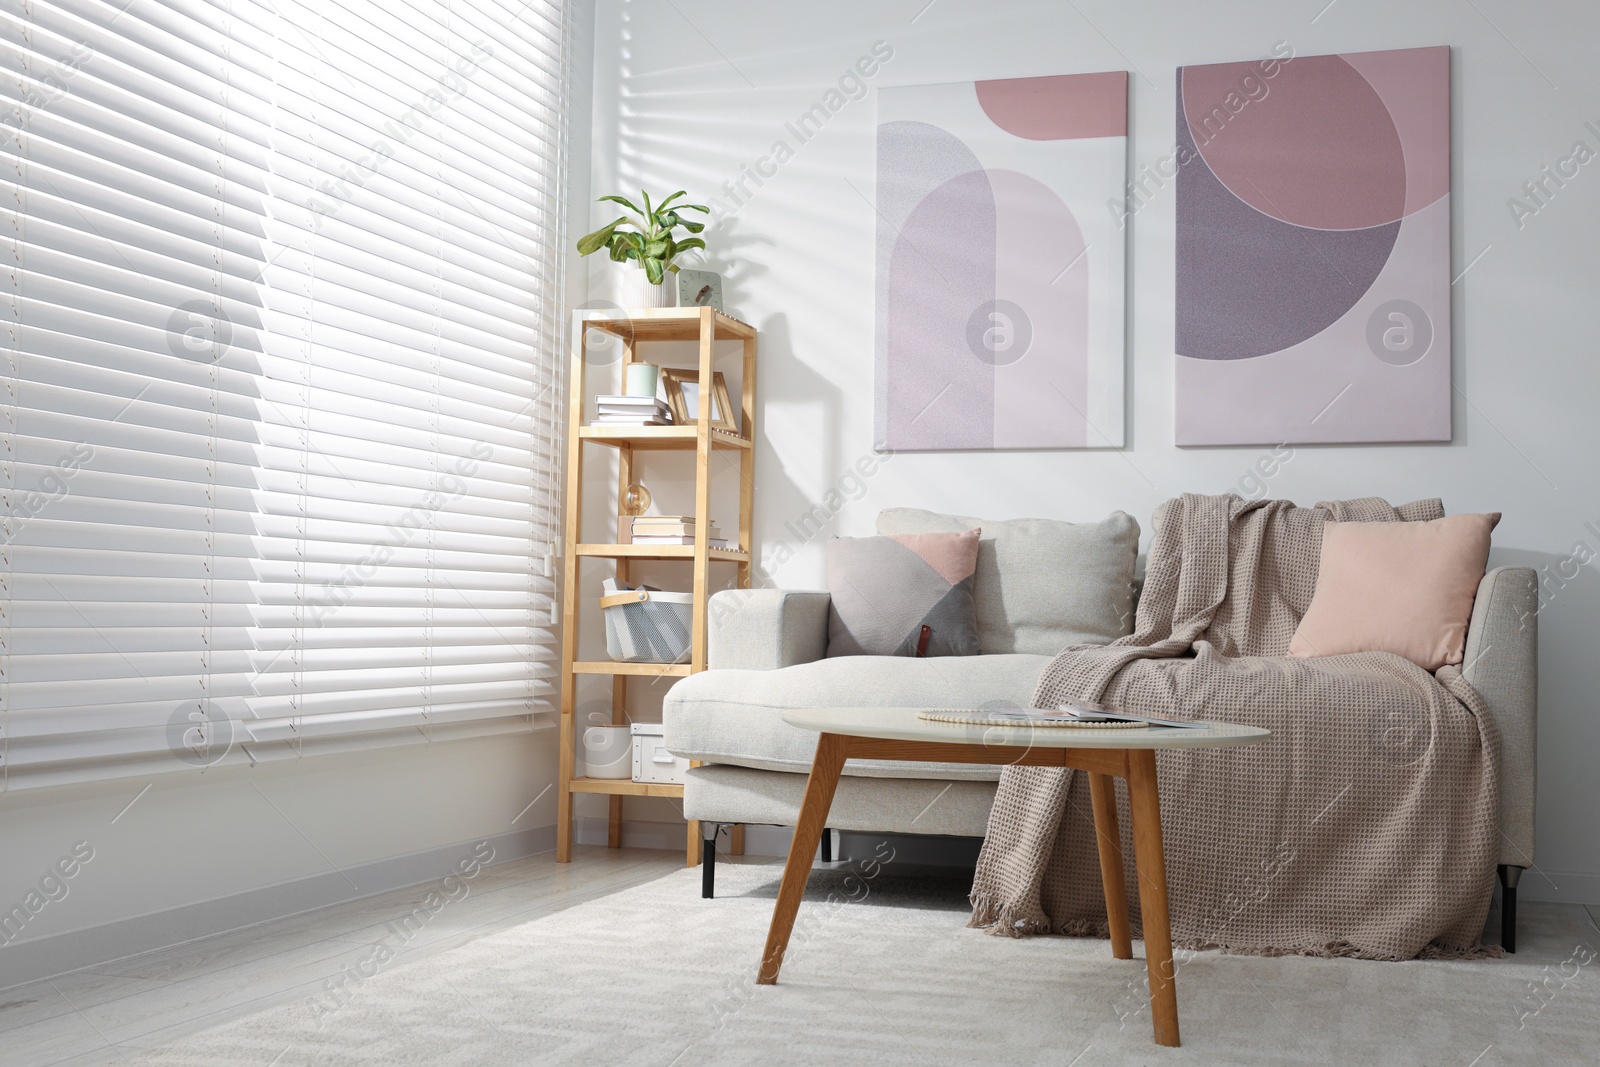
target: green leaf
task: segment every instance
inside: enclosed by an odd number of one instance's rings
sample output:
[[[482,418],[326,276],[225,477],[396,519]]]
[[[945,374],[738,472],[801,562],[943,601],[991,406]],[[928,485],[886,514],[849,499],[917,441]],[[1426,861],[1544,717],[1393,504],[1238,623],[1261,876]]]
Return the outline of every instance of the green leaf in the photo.
[[[630,232],[620,231],[613,235],[610,245],[610,255],[613,262],[623,262],[631,258],[636,258],[638,253],[638,235]]]
[[[644,210],[643,214],[653,227],[656,223],[656,210],[652,207],[650,199],[647,193],[642,189],[640,190],[644,205]]]
[[[665,269],[660,259],[644,258],[643,264],[649,281],[653,284],[658,284],[663,281]]]
[[[673,254],[673,242],[670,236],[662,236],[648,242],[644,248],[644,254],[649,257],[665,259],[670,259]]]
[[[666,208],[671,202],[679,197],[686,195],[686,190],[680,190],[673,193],[661,201],[657,205],[657,210],[660,211]]]
[[[608,195],[598,198],[596,202],[604,202],[608,201],[620,204],[630,209],[636,214],[643,216],[644,214],[637,206],[627,199],[618,195]]]
[[[702,205],[686,204],[682,204],[675,210],[695,210],[705,214],[709,214],[709,208]]]
[[[696,237],[692,237],[676,243],[675,248],[675,255],[693,249],[705,249],[707,246],[703,239]]]
[[[587,256],[607,245],[618,225],[628,221],[626,216],[618,218],[607,225],[579,239],[576,247],[581,256]]]
[[[689,233],[701,233],[706,227],[704,223],[685,220],[681,220],[680,223]]]

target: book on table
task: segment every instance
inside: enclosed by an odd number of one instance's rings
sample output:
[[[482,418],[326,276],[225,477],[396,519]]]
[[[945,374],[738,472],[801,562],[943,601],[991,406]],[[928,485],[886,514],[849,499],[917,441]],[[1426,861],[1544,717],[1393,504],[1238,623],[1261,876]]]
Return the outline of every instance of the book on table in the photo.
[[[1084,701],[1079,701],[1061,705],[1054,709],[1016,708],[984,709],[987,715],[999,721],[1010,721],[1022,725],[1030,722],[1135,723],[1152,726],[1195,729],[1205,729],[1208,724],[1202,721],[1182,720],[1133,712],[1126,709]]]

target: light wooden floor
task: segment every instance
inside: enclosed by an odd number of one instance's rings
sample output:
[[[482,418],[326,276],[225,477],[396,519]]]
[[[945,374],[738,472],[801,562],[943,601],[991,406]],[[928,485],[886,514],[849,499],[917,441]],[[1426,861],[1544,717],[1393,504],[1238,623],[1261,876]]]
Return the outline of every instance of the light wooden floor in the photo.
[[[383,935],[385,925],[414,907],[425,887],[413,886],[82,970],[51,979],[0,990],[0,1067],[28,1067],[116,1061],[115,1048],[151,1048],[247,1014],[311,995]],[[682,869],[682,852],[576,846],[571,864],[557,864],[550,853],[487,868],[472,881],[470,895],[453,902],[400,951],[385,970],[407,966],[497,930],[523,923]]]
[[[384,934],[386,925],[416,905],[426,886],[413,886],[0,991],[0,1067],[61,1067],[118,1062],[119,1050],[148,1049],[275,1005],[309,997]],[[557,864],[550,853],[485,869],[472,883],[470,895],[452,903],[396,954],[386,969],[411,966],[480,937],[661,877],[682,868],[682,852],[580,847],[575,848],[572,864]],[[1600,927],[1600,906],[1523,903],[1525,917],[1547,910],[1584,916]],[[1498,931],[1498,916],[1492,913],[1485,933],[1490,941]],[[741,862],[781,863],[771,858],[748,858]],[[718,863],[742,861],[722,855]]]

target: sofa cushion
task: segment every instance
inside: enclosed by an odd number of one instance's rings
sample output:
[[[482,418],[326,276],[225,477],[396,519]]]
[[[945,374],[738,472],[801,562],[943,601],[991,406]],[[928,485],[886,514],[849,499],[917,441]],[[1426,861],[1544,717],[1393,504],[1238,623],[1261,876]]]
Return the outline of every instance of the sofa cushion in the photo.
[[[1045,519],[989,520],[897,507],[881,512],[876,523],[879,534],[907,534],[981,529],[974,593],[979,645],[984,654],[1011,653],[1052,656],[1068,645],[1107,643],[1132,632],[1134,576],[1139,536],[1139,524],[1129,515],[1117,511],[1098,523],[1074,523]]]
[[[1332,656],[1365,651],[1387,651],[1408,659],[1429,672],[1462,661],[1467,628],[1490,551],[1491,534],[1501,513],[1459,515],[1427,521],[1401,522],[1329,522],[1324,525],[1319,569],[1314,596],[1288,647],[1290,657]]]
[[[831,537],[827,543],[826,566],[830,599],[828,656],[963,656],[979,654],[973,593],[979,531],[971,529],[962,532],[866,537]]]
[[[1026,705],[1050,656],[994,655],[935,659],[896,657],[840,657],[768,671],[726,670],[707,671],[679,680],[667,694],[663,707],[666,747],[677,755],[706,762],[801,773],[809,771],[818,734],[783,723],[781,714],[790,709],[832,707],[921,707],[936,708]],[[999,766],[850,760],[843,773],[860,776],[991,780],[999,778]]]

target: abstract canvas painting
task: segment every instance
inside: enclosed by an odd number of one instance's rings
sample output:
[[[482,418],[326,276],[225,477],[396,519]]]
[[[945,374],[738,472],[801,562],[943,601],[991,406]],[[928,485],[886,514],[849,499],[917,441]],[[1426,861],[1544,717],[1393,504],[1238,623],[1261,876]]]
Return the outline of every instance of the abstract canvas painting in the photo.
[[[1178,70],[1176,217],[1176,441],[1180,445],[1449,441],[1451,433],[1449,48],[1444,46],[1312,57],[1275,56],[1255,62],[1182,67]]]
[[[880,450],[981,450],[1113,447],[1123,444],[1124,373],[1124,239],[1122,220],[1126,178],[1127,74],[1118,72],[887,88],[879,91],[877,139],[876,365],[875,446]]]

